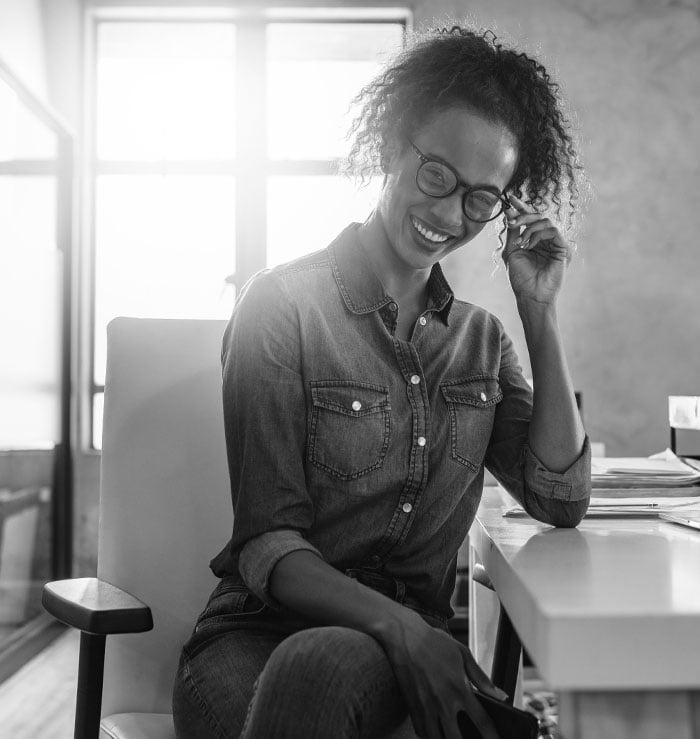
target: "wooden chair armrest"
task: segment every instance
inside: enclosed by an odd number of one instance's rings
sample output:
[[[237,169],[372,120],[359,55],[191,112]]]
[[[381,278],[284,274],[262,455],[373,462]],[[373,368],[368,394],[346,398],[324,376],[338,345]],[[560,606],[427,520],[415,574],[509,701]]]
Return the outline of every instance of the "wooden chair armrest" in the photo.
[[[142,632],[151,630],[153,626],[151,609],[132,595],[108,583],[95,578],[76,578],[45,583],[42,594],[42,606],[58,620],[83,632],[99,635]]]

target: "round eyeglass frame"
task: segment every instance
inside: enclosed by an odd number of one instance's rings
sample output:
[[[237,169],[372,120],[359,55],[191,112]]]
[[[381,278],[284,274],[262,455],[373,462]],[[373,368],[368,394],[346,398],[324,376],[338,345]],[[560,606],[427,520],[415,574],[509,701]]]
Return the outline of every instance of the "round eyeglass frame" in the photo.
[[[471,216],[467,213],[466,206],[466,199],[469,194],[473,192],[482,190],[488,192],[493,192],[479,187],[472,187],[461,179],[455,169],[445,162],[429,158],[421,152],[418,148],[412,141],[408,140],[415,154],[417,155],[421,162],[417,169],[415,178],[418,189],[424,194],[430,197],[439,198],[449,197],[461,186],[466,189],[462,197],[462,210],[465,216],[470,220],[477,223],[487,223],[497,218],[503,213],[506,208],[510,208],[513,206],[504,192],[498,195],[502,207],[493,215],[486,219],[478,219]],[[441,195],[436,195],[425,191],[421,186],[419,182],[419,174],[421,169],[428,163],[435,163],[448,169],[454,176],[455,180],[455,184],[453,188]]]

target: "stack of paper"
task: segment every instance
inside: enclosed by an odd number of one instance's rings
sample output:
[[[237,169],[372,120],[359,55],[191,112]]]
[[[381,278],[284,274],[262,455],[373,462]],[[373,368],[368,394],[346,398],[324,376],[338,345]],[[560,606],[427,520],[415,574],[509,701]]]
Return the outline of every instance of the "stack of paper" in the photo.
[[[594,488],[586,517],[657,517],[660,512],[681,509],[700,509],[700,469],[689,465],[668,449],[649,458],[592,458],[592,484]],[[527,515],[521,506],[517,506],[503,513],[508,517],[522,517]]]
[[[683,487],[700,484],[700,470],[692,467],[668,449],[661,453],[648,458],[593,458],[592,463],[592,483],[594,488],[653,488],[658,489]]]

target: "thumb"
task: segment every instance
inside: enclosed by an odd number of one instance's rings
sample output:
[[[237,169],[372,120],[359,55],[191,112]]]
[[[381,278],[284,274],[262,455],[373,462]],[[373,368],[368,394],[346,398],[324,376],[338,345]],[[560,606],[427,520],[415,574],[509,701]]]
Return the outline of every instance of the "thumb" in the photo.
[[[510,220],[518,216],[518,212],[515,208],[511,208],[506,211],[505,210],[507,233],[505,246],[502,252],[502,257],[505,264],[508,265],[511,254],[519,248],[515,243],[520,234],[520,225],[511,225]]]
[[[502,690],[494,685],[487,675],[478,664],[469,649],[465,646],[460,644],[463,662],[467,676],[472,684],[481,692],[499,701],[504,701],[508,699],[508,695]]]

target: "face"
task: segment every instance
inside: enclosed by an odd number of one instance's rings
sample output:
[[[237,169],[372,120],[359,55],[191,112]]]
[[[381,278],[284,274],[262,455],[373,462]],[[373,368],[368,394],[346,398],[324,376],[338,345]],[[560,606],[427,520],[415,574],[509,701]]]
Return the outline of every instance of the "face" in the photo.
[[[407,142],[404,149],[389,158],[386,179],[377,207],[393,258],[414,269],[427,269],[448,254],[472,239],[482,230],[485,224],[469,221],[462,210],[463,186],[458,187],[454,193],[444,198],[436,198],[423,194],[416,185],[416,173],[421,161]],[[514,174],[517,163],[517,152],[515,140],[511,133],[501,125],[493,123],[466,109],[451,109],[436,114],[424,127],[414,134],[412,141],[425,156],[441,160],[457,171],[461,180],[471,186],[491,186],[502,192]]]

